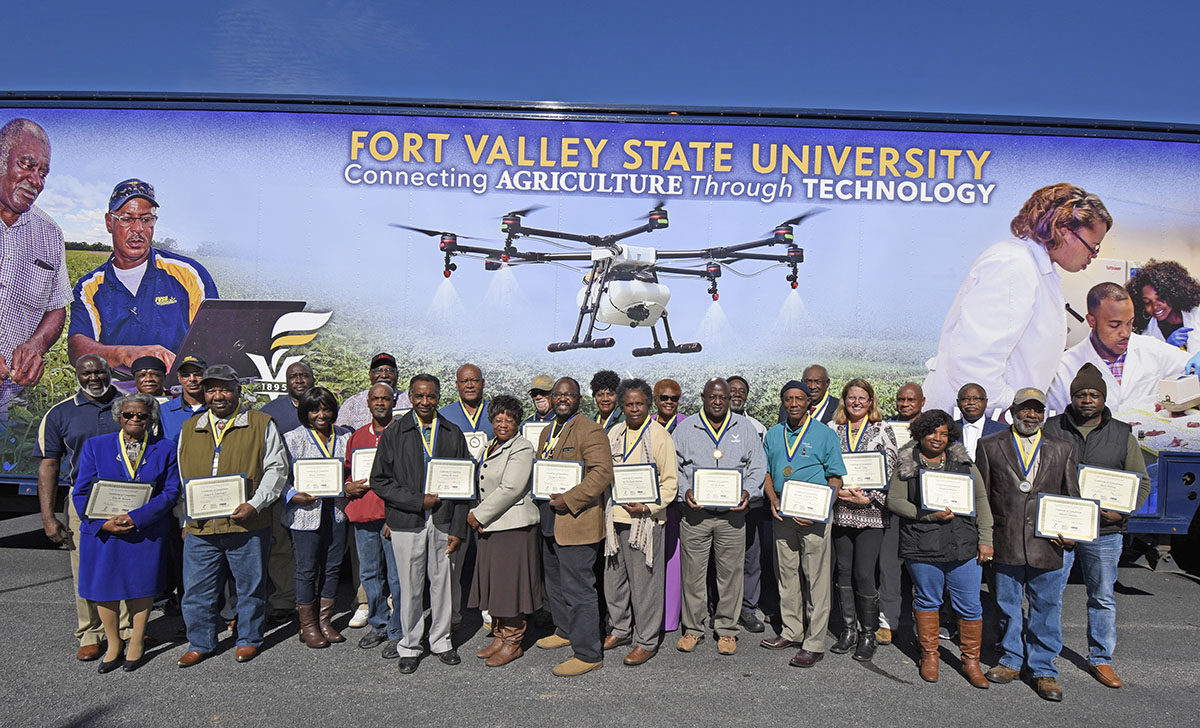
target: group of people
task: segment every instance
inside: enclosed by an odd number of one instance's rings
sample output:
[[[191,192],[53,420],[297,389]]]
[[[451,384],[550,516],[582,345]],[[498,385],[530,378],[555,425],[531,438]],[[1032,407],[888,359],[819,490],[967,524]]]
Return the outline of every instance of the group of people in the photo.
[[[1088,587],[1090,661],[1097,680],[1119,687],[1111,662],[1116,640],[1113,589],[1125,515],[1103,510],[1100,539],[1077,544],[1035,535],[1034,511],[1039,493],[1077,496],[1079,462],[1142,473],[1141,502],[1150,493],[1144,460],[1130,426],[1111,417],[1106,379],[1089,363],[1072,379],[1067,409],[1045,423],[1047,396],[1040,390],[1022,387],[1007,410],[1012,426],[988,417],[987,392],[972,382],[957,392],[959,418],[926,406],[921,386],[908,382],[897,391],[898,412],[885,422],[872,383],[854,377],[834,397],[826,370],[815,364],[780,389],[781,421],[768,427],[744,412],[751,384],[741,376],[710,379],[700,393],[701,411],[687,417],[679,411],[682,387],[671,379],[650,383],[601,370],[588,383],[596,414],[582,415],[583,387],[571,377],[533,379],[527,400],[504,394],[487,400],[482,369],[467,363],[455,372],[456,397],[444,406],[439,378],[418,373],[400,390],[395,357],[381,352],[370,361],[371,387],[341,403],[303,361],[288,367],[287,393],[258,410],[247,407],[236,371],[193,358],[179,365],[180,397],[166,400],[161,362],[151,356],[133,363],[138,392],[120,397],[103,356],[87,354],[77,364],[80,391],[47,413],[38,445],[46,484],[52,487],[61,458],[68,456],[74,485],[64,525],[43,499],[47,535],[76,543],[80,660],[100,659],[100,671],[140,666],[151,600],[177,587],[189,645],[178,664],[187,668],[210,657],[227,622],[236,628],[236,660],[249,661],[261,648],[268,615],[297,616],[300,641],[314,649],[346,640],[333,621],[348,551],[369,627],[358,645],[398,660],[400,673],[415,672],[426,649],[446,665],[461,661],[452,641],[465,609],[480,609],[494,640],[476,655],[492,667],[521,658],[531,622],[553,627],[536,646],[571,651],[553,673],[570,677],[602,668],[605,652],[628,645],[624,665],[642,665],[676,629],[676,649],[693,653],[713,634],[719,655],[733,655],[744,632],[766,632],[762,616],[780,628],[759,643],[768,650],[794,650],[790,665],[810,669],[830,652],[868,661],[896,636],[907,573],[923,679],[938,680],[940,613],[946,593],[957,620],[964,676],[975,687],[1010,681],[1026,669],[1042,698],[1061,700],[1055,659],[1062,645],[1060,612],[1067,574],[1078,557]],[[244,474],[246,497],[227,517],[188,521],[181,504],[183,484],[197,477]],[[971,474],[977,483],[973,516],[923,509],[919,473],[930,470]],[[105,479],[153,484],[153,494],[142,507],[104,520],[85,517],[92,487]],[[475,497],[449,500],[426,492],[427,465],[440,458],[476,460]],[[836,492],[830,517],[824,522],[783,516],[780,500],[788,480],[826,484]],[[345,486],[338,496],[317,497],[297,489],[290,463],[309,458],[335,458],[344,463]],[[716,509],[698,504],[693,487],[697,470],[737,470],[743,488],[739,504]],[[613,502],[614,467],[653,464],[656,496],[639,503]],[[845,454],[882,452],[889,488],[867,490],[843,484]],[[577,484],[543,499],[533,494],[534,469],[539,460],[579,463]],[[980,664],[985,567],[996,606],[999,662],[986,672]],[[374,455],[369,474],[353,470],[358,449]]]

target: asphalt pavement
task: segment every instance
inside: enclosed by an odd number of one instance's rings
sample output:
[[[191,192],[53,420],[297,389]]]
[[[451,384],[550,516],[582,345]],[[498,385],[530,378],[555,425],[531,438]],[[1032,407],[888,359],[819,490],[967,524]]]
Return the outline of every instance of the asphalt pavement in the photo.
[[[414,675],[399,675],[395,661],[355,646],[363,630],[344,629],[348,642],[314,651],[297,642],[295,623],[272,630],[258,659],[245,664],[235,663],[231,635],[224,634],[219,654],[195,667],[180,670],[175,663],[186,649],[179,618],[153,613],[148,633],[161,641],[141,670],[98,675],[95,663],[77,662],[68,553],[48,547],[36,515],[0,522],[0,624],[1,726],[333,726],[750,725],[948,725],[967,726],[1081,725],[1195,726],[1196,660],[1200,653],[1200,582],[1193,576],[1122,567],[1117,590],[1119,643],[1114,666],[1126,684],[1122,689],[1105,688],[1084,671],[1087,651],[1085,589],[1076,579],[1067,586],[1063,618],[1066,647],[1058,661],[1065,700],[1056,704],[1040,700],[1029,685],[1018,682],[985,690],[973,689],[957,671],[957,651],[950,642],[942,641],[942,678],[930,685],[918,678],[911,638],[879,650],[870,664],[831,654],[811,670],[788,667],[792,651],[772,652],[757,646],[761,635],[742,635],[735,656],[718,656],[715,639],[706,639],[692,655],[674,648],[678,633],[667,634],[658,655],[641,667],[629,668],[620,662],[628,647],[610,653],[602,670],[576,678],[553,678],[550,667],[570,655],[567,649],[549,652],[531,647],[524,657],[503,668],[486,668],[472,653],[489,642],[475,617],[456,637],[463,663],[452,668],[427,655]],[[994,655],[985,645],[993,639],[990,624],[985,634],[984,663],[993,665]],[[349,619],[349,592],[335,622],[341,627]]]

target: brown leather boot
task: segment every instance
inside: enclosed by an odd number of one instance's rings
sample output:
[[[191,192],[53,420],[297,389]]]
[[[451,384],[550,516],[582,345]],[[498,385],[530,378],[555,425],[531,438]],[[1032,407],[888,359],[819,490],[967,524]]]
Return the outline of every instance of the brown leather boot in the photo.
[[[296,604],[300,629],[299,639],[309,648],[327,648],[330,644],[322,634],[317,623],[316,605],[312,604],[304,605]]]
[[[964,675],[972,686],[983,689],[988,688],[989,684],[981,669],[979,660],[982,636],[982,619],[970,621],[959,619],[959,627],[962,667]]]
[[[939,629],[940,615],[938,611],[922,611],[914,610],[914,617],[917,629],[918,643],[922,651],[922,656],[920,664],[920,677],[927,682],[934,682],[938,681],[939,663]]]
[[[499,650],[503,644],[503,639],[499,628],[503,621],[493,617],[493,640],[491,644],[483,648],[476,653],[477,658],[485,659],[489,658]]]
[[[331,643],[340,643],[345,641],[345,637],[334,628],[331,621],[335,604],[335,600],[330,598],[320,598],[319,624],[319,628],[324,637]]]
[[[526,629],[526,620],[523,616],[511,619],[496,620],[499,624],[493,628],[498,630],[502,637],[503,643],[499,650],[486,660],[485,665],[489,667],[497,667],[505,665],[523,655],[522,643]]]

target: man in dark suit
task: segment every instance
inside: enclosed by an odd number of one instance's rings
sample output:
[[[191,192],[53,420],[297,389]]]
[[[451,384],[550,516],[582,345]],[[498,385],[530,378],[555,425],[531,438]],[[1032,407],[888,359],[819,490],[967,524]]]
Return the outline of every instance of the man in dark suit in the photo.
[[[958,422],[962,431],[964,448],[974,459],[978,441],[983,437],[997,433],[1006,429],[1004,425],[985,416],[988,403],[987,393],[981,385],[974,383],[968,383],[959,389],[957,396],[957,404],[962,416]]]
[[[1077,460],[1072,444],[1043,435],[1042,426],[1045,415],[1045,393],[1033,388],[1023,388],[1017,392],[1010,410],[1014,424],[1011,429],[979,440],[976,462],[986,488],[994,521],[994,549],[995,595],[1000,617],[999,663],[986,673],[989,681],[1000,684],[1011,682],[1026,667],[1031,674],[1037,694],[1045,700],[1060,701],[1063,694],[1058,684],[1055,661],[1062,647],[1061,606],[1066,575],[1062,571],[1064,549],[1073,548],[1073,544],[1060,538],[1051,539],[1036,537],[1038,504],[1041,493],[1078,497]],[[1027,597],[1030,607],[1027,626],[1023,618],[1022,599]]]
[[[803,372],[801,379],[812,394],[809,415],[815,420],[825,424],[831,423],[840,403],[839,398],[830,395],[828,391],[830,380],[826,368],[818,364],[808,366]],[[781,405],[777,419],[779,423],[786,423],[788,418],[786,411]]]
[[[578,381],[566,376],[555,383],[551,396],[556,421],[542,432],[538,447],[539,456],[548,459],[584,462],[584,472],[581,482],[565,492],[554,496],[542,506],[542,550],[548,601],[556,627],[556,632],[537,641],[538,648],[555,649],[569,645],[574,653],[571,658],[555,666],[552,671],[555,676],[572,677],[602,668],[603,661],[595,567],[606,533],[604,496],[613,479],[611,448],[603,427],[595,421],[578,413],[581,398]]]

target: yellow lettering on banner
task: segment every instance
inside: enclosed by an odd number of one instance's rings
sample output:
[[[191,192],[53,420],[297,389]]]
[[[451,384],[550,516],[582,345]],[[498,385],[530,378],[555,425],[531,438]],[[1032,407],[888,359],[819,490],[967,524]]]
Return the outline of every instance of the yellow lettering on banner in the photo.
[[[837,155],[832,145],[825,145],[828,152],[834,175],[841,175],[849,158],[850,151],[850,147],[843,147],[841,155]]]
[[[477,164],[479,163],[485,147],[490,135],[484,134],[477,144],[471,134],[466,134],[465,137],[472,163]]]
[[[965,150],[974,169],[973,179],[978,180],[982,179],[982,169],[985,162],[990,157],[991,151],[987,150],[983,151],[981,156],[977,156],[973,150]]]
[[[442,158],[443,142],[449,139],[450,135],[447,133],[430,133],[426,136],[434,143],[434,152],[433,161],[436,163],[442,163]]]
[[[921,159],[922,150],[915,148],[909,148],[905,155],[905,160],[913,167],[904,173],[906,177],[911,178],[921,177],[924,173],[925,167]]]
[[[486,162],[489,166],[498,160],[503,160],[508,167],[513,165],[512,159],[503,137],[497,136],[494,142],[490,153]]]
[[[569,137],[562,137],[560,145],[561,150],[560,159],[560,165],[564,168],[574,168],[578,167],[578,162],[575,158],[578,154],[578,150],[579,138]]]
[[[363,140],[367,138],[368,131],[351,131],[351,142],[350,159],[357,162],[359,152],[366,148],[366,144]]]
[[[642,164],[642,157],[636,148],[640,146],[641,142],[635,139],[628,139],[623,146],[625,152],[629,159],[623,164],[623,168],[631,170],[639,168]]]
[[[608,139],[600,139],[598,145],[594,145],[590,138],[585,137],[584,141],[589,150],[591,157],[591,167],[595,169],[599,168],[600,163],[599,158],[601,152],[608,143]]]
[[[804,174],[808,174],[809,158],[809,145],[803,145],[801,155],[798,159],[790,145],[784,144],[783,149],[781,167],[781,172],[786,175],[793,164],[796,167],[797,171]]]
[[[687,146],[696,151],[696,171],[702,171],[704,168],[704,151],[712,146],[712,142],[703,142],[693,141]]]
[[[423,139],[420,134],[409,132],[404,133],[404,139],[403,162],[415,161],[420,163],[425,162],[420,153],[420,149],[423,143]]]
[[[898,150],[892,147],[882,147],[880,150],[880,167],[879,172],[880,176],[886,176],[889,174],[895,178],[900,176],[895,164],[899,161],[900,157]]]
[[[765,174],[773,172],[776,166],[778,150],[776,144],[770,144],[769,147],[770,152],[769,161],[765,166],[761,162],[760,146],[757,142],[752,145],[752,166],[755,171],[761,174]]]
[[[526,158],[526,137],[522,135],[518,137],[517,142],[518,147],[517,156],[517,162],[518,166],[527,167],[535,166],[536,162],[534,160]]]
[[[682,143],[677,141],[673,144],[663,167],[664,172],[670,170],[676,167],[680,168],[684,171],[692,171],[683,147]]]
[[[875,149],[872,147],[855,147],[855,176],[862,177],[867,177],[874,176],[874,170],[871,168],[874,163],[874,155]]]
[[[371,136],[369,150],[372,158],[378,161],[388,161],[395,157],[400,148],[399,142],[395,136],[389,131],[380,131]],[[379,152],[379,143],[380,139],[388,140],[389,150],[385,153]]]
[[[733,144],[732,142],[716,142],[714,152],[714,171],[719,172],[729,172],[734,170],[731,163]]]
[[[931,148],[928,151],[928,156],[929,162],[927,170],[928,174],[927,173],[928,178],[932,179],[935,177],[936,169],[936,158],[937,150]]]
[[[660,151],[666,144],[666,142],[661,140],[646,140],[643,145],[652,150],[651,167],[652,170],[659,170],[660,158]]]

